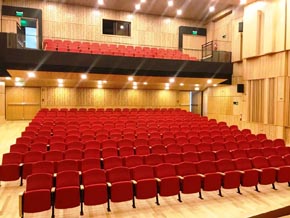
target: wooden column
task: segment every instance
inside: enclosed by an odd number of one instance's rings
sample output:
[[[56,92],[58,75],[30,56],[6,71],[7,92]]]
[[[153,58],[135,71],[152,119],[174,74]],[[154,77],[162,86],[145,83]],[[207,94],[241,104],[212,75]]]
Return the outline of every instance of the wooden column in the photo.
[[[5,82],[2,82],[1,80],[0,85],[0,123],[4,122],[5,120]]]

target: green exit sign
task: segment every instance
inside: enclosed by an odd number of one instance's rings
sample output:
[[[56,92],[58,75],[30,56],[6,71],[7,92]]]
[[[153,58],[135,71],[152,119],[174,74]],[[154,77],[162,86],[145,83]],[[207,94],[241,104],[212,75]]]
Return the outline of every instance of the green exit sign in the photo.
[[[23,17],[23,12],[21,11],[16,11],[16,16],[19,17]]]
[[[198,32],[196,31],[192,31],[192,35],[197,35]]]

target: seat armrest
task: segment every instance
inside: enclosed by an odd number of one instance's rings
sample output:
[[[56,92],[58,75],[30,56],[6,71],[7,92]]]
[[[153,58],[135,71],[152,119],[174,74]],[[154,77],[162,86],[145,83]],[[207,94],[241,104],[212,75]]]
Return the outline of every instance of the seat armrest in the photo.
[[[23,199],[24,191],[20,193],[19,194],[19,217],[22,217],[23,211]]]
[[[80,190],[84,190],[84,185],[80,185]]]
[[[134,185],[138,184],[137,183],[137,181],[135,180],[131,180]]]
[[[201,176],[203,178],[205,178],[205,175],[201,174],[195,174]]]
[[[161,179],[157,178],[154,179],[158,182],[161,182]]]
[[[107,186],[110,187],[113,185],[109,182],[107,182]]]
[[[181,176],[176,176],[180,179],[183,180],[185,178]]]

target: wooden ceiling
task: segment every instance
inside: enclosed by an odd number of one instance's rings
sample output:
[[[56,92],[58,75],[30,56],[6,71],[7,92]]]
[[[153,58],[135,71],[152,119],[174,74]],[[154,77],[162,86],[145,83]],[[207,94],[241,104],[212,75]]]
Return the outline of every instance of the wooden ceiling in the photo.
[[[133,77],[133,81],[128,81],[128,76],[124,75],[95,74],[88,74],[86,79],[81,78],[82,73],[78,73],[56,72],[45,72],[41,71],[35,72],[35,78],[29,78],[28,75],[29,71],[17,70],[8,70],[11,76],[11,80],[6,80],[6,78],[2,78],[3,81],[5,81],[6,86],[14,86],[18,79],[23,86],[30,87],[58,87],[58,79],[63,79],[63,87],[76,88],[76,87],[89,88],[98,88],[98,85],[102,84],[102,88],[121,89],[133,89],[134,83],[132,82],[136,82],[137,89],[143,89],[160,90],[165,89],[166,83],[169,83],[169,90],[176,90],[197,91],[199,90],[195,90],[198,86],[201,91],[205,89],[216,84],[219,84],[225,81],[225,79],[212,79],[212,83],[208,84],[207,82],[209,78],[184,78],[180,77],[176,78],[174,82],[170,84],[168,77],[159,77],[137,76]]]
[[[203,22],[209,19],[220,12],[226,9],[231,9],[240,5],[240,0],[173,0],[174,4],[172,7],[168,7],[168,0],[146,0],[146,2],[141,4],[141,9],[137,11],[135,9],[135,4],[140,3],[140,0],[103,0],[105,5],[98,5],[98,0],[47,0],[53,2],[64,3],[68,4],[81,5],[89,7],[100,8],[122,11],[130,12],[135,13],[140,13],[158,15],[170,17],[176,17],[176,13],[177,9],[182,9],[182,15],[178,16],[179,17],[193,20]],[[211,13],[209,11],[209,6],[215,6],[215,11]],[[249,0],[252,2],[254,0]]]

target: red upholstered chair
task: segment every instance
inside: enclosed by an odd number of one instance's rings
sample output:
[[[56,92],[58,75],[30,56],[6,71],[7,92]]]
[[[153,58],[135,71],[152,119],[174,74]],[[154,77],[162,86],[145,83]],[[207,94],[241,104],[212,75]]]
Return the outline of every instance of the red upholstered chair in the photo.
[[[245,187],[248,187],[255,186],[256,189],[254,190],[258,191],[259,173],[257,169],[253,169],[250,159],[246,158],[239,158],[235,160],[234,159],[235,166],[237,170],[241,171],[242,175],[241,180],[241,185]]]
[[[56,179],[56,185],[54,195],[54,208],[59,209],[66,209],[81,206],[80,213],[80,215],[83,215],[83,211],[81,201],[80,179],[78,171],[65,171],[58,173]]]
[[[22,174],[21,179],[26,179],[26,177],[32,173],[32,164],[36,162],[44,160],[43,159],[43,153],[41,152],[34,151],[30,152],[27,152],[27,153],[23,155],[23,163]]]
[[[64,151],[64,155],[65,159],[79,160],[83,159],[83,151],[81,150],[75,149],[72,149]]]
[[[173,144],[169,144],[166,146],[167,152],[168,153],[182,153],[182,147],[174,143]]]
[[[55,167],[53,162],[51,161],[38,161],[40,162],[33,163],[32,168],[32,174],[43,173],[44,173],[48,174],[53,175],[55,171]]]
[[[276,172],[275,168],[271,167],[268,161],[265,157],[254,157],[252,160],[252,164],[259,172],[259,184],[265,185],[272,184],[273,189],[275,189],[275,184],[274,184],[276,180]]]
[[[41,143],[41,142],[39,143],[32,143],[30,146],[30,151],[35,151],[46,152],[48,147],[47,148],[47,144],[45,143]]]
[[[134,145],[133,140],[127,139],[121,139],[123,140],[119,140],[117,143],[119,148],[126,147],[134,147]]]
[[[84,172],[88,170],[95,169],[100,169],[101,167],[101,160],[97,158],[89,158],[81,160],[80,164],[81,168],[81,171]]]
[[[182,151],[185,153],[186,152],[196,152],[197,150],[197,146],[199,145],[191,143],[185,143],[187,144],[183,144],[183,145],[179,147],[182,147]]]
[[[262,150],[257,148],[250,148],[252,149],[247,149],[246,152],[248,157],[251,158],[258,157],[259,156],[263,156]]]
[[[135,167],[141,165],[145,164],[144,163],[144,161],[143,156],[139,155],[135,155],[131,156],[128,156],[124,158],[124,166],[129,167]]]
[[[197,151],[201,152],[206,151],[211,151],[211,144],[209,143],[205,143],[203,142],[201,143],[196,146],[197,150]]]
[[[199,194],[199,198],[203,199],[202,198],[201,189],[202,179],[202,175],[198,174],[195,163],[189,162],[183,162],[181,163],[176,165],[176,172],[180,179],[180,185],[181,192],[185,194],[196,193],[198,192]]]
[[[182,154],[183,161],[190,162],[198,162],[200,161],[198,153],[192,152],[187,152]]]
[[[269,139],[264,139],[266,140],[261,140],[262,146],[265,147],[275,147],[272,145],[274,145],[273,141]]]
[[[227,141],[229,142],[225,142],[225,149],[231,151],[231,150],[235,150],[238,149],[238,144],[234,141]]]
[[[131,169],[133,182],[134,186],[134,195],[135,195],[137,199],[147,199],[155,197],[156,199],[156,204],[159,205],[159,203],[157,191],[157,182],[154,175],[154,171],[152,166],[145,165],[141,165]]]
[[[69,160],[70,159],[66,160],[63,160],[56,163],[56,172],[59,173],[65,171],[77,171],[79,170],[79,166],[78,161],[74,160]]]
[[[159,154],[149,154],[151,155],[144,156],[144,163],[148,165],[152,165],[152,166],[160,164],[164,162],[163,160],[163,156]]]
[[[65,151],[66,149],[66,144],[63,142],[56,142],[58,143],[53,143],[49,145],[49,150],[52,151]]]
[[[214,163],[215,162],[204,160],[206,161],[201,161],[196,164],[198,172],[199,173],[203,175],[202,185],[202,189],[205,191],[214,191],[218,190],[219,191],[219,195],[222,197],[221,189],[222,181],[222,176],[218,171]]]
[[[67,150],[74,149],[83,150],[84,148],[84,146],[82,142],[78,141],[72,141],[74,142],[69,142],[67,143],[66,148]]]
[[[119,155],[123,157],[126,156],[130,156],[134,155],[134,149],[131,145],[130,147],[123,147],[119,148]]]
[[[216,154],[216,158],[217,160],[228,159],[232,159],[232,158],[231,154],[229,150],[219,150],[221,151],[217,151]]]
[[[201,161],[205,160],[214,161],[216,160],[215,155],[215,153],[211,151],[202,151],[204,152],[200,152],[199,155],[199,160]]]
[[[211,150],[214,151],[218,151],[226,149],[225,148],[224,143],[222,142],[213,142],[211,145]]]
[[[30,146],[26,144],[21,143],[18,143],[10,145],[10,152],[17,153],[21,153],[23,154],[29,151],[30,150]]]
[[[278,155],[273,155],[268,158],[268,159],[270,166],[275,168],[276,170],[277,175],[276,180],[279,183],[288,182],[289,187],[290,185],[290,166],[286,164],[286,163],[282,157]]]
[[[156,145],[152,145],[151,148],[151,153],[154,154],[166,154],[167,152],[166,147],[164,145],[160,144],[154,144]]]
[[[84,145],[85,149],[100,149],[101,147],[101,146],[100,142],[94,141],[96,140],[90,140],[92,141],[88,141],[84,142]]]
[[[173,137],[163,137],[162,142],[162,144],[167,146],[167,145],[171,144],[175,144],[176,142],[175,138]]]
[[[82,176],[83,190],[83,196],[82,201],[85,205],[89,206],[96,205],[104,204],[104,203],[108,202],[108,195],[107,190],[106,175],[104,170],[98,169],[92,169],[87,171],[83,172]]]
[[[106,171],[107,178],[109,189],[108,207],[108,211],[110,211],[110,200],[113,202],[122,202],[132,200],[132,207],[135,208],[135,203],[133,189],[133,184],[131,180],[131,177],[129,168],[125,167],[118,167]]]
[[[11,153],[7,153],[3,154],[2,161],[2,165],[0,165],[0,181],[14,181],[19,179],[21,175],[21,164],[23,161],[23,156],[21,153],[17,153],[9,152]],[[22,185],[22,183],[19,184]]]
[[[114,157],[118,156],[118,151],[117,147],[110,147],[102,149],[102,158]]]
[[[51,189],[53,185],[53,178],[51,174],[47,174],[43,173],[41,174],[37,174],[29,175],[27,178],[26,190],[24,192],[19,195],[19,212],[21,217],[24,217],[24,213],[35,213],[45,211],[50,209],[52,205],[53,201],[51,197]],[[53,211],[52,214],[54,213]]]
[[[229,159],[222,159],[224,160],[220,160],[216,161],[216,166],[218,171],[222,173],[223,178],[222,179],[222,187],[226,189],[230,189],[237,188],[239,194],[241,194],[240,190],[241,172],[237,170],[236,171],[235,165],[233,161]]]
[[[171,154],[166,154],[163,156],[164,162],[165,163],[177,164],[182,162],[182,158],[181,154],[177,153],[169,153]]]
[[[237,150],[233,150],[232,149],[231,154],[234,159],[241,158],[248,158],[246,151],[241,149],[235,149]]]
[[[284,156],[290,154],[290,147],[276,147],[277,154],[281,156]]]
[[[104,141],[101,143],[101,145],[102,149],[107,148],[117,148],[118,146],[117,147],[117,142],[113,140],[109,139]]]
[[[269,157],[273,155],[277,155],[277,151],[276,148],[272,147],[266,147],[262,149],[262,152],[265,157]]]
[[[84,150],[83,151],[83,157],[84,159],[91,158],[101,158],[101,153],[99,149],[95,148],[89,148]]]
[[[121,157],[106,157],[108,158],[104,158],[103,161],[103,166],[105,170],[111,169],[114,168],[123,166],[123,161]]]
[[[136,155],[149,155],[150,153],[150,147],[147,145],[142,146],[141,144],[141,146],[137,146],[135,147],[135,151]]]
[[[285,147],[286,145],[284,139],[275,139],[273,140],[274,146],[275,147]]]
[[[154,172],[158,182],[158,194],[161,196],[169,196],[178,195],[178,201],[181,202],[180,189],[179,179],[176,174],[175,166],[172,164],[166,163],[162,163],[164,164],[160,164],[154,167]]]

